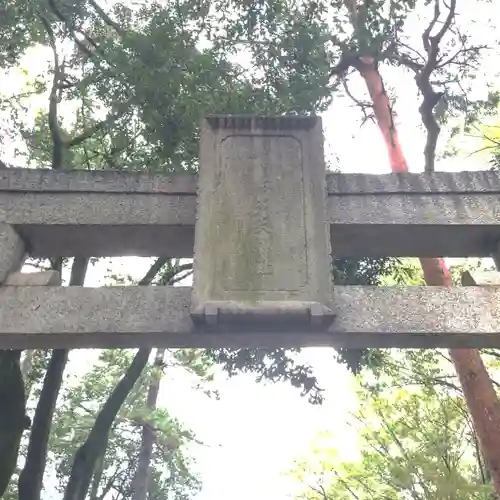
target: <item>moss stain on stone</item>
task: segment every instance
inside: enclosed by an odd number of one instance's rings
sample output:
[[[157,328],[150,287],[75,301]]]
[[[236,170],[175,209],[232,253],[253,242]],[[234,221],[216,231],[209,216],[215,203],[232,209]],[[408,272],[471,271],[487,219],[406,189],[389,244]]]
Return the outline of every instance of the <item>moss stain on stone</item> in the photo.
[[[231,282],[238,292],[238,299],[254,303],[259,300],[262,282],[261,277],[257,271],[260,257],[258,237],[251,221],[251,213],[244,215],[249,217],[245,220],[236,220],[228,189],[232,183],[222,182],[223,188],[218,190],[218,198],[216,207],[217,213],[216,217],[217,227],[210,232],[210,248],[214,249],[213,262],[220,262],[219,266],[214,266],[213,272],[217,274],[211,282],[219,284],[216,290],[212,290],[217,298],[222,298],[224,294],[222,283]],[[236,253],[221,258],[220,252],[225,255],[224,245],[229,245]]]
[[[237,233],[236,247],[238,250],[234,273],[235,282],[245,286],[243,299],[253,303],[259,301],[262,285],[261,277],[257,270],[260,257],[259,248],[259,242],[254,230],[251,225],[247,223],[242,228],[238,228]]]

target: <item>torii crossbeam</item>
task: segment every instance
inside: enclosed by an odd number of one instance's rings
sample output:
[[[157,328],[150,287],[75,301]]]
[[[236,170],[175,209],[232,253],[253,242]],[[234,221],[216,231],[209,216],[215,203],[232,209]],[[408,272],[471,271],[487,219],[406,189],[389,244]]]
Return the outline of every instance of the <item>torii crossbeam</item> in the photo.
[[[500,347],[500,286],[449,287],[331,287],[330,256],[358,258],[381,256],[488,256],[500,239],[500,179],[495,172],[373,175],[325,174],[321,120],[314,117],[279,117],[211,116],[202,122],[199,174],[154,175],[119,172],[87,172],[10,169],[0,171],[0,295],[0,348],[223,347],[333,346],[342,347]],[[195,257],[194,287],[59,287],[55,274],[21,275],[16,269],[26,252],[34,256],[110,256],[127,255]]]

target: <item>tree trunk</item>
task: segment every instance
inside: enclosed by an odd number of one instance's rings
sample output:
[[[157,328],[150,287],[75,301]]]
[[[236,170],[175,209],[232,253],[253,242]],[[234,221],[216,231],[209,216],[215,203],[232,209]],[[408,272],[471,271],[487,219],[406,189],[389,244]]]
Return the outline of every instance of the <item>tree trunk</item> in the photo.
[[[0,499],[8,487],[11,478],[16,468],[21,438],[24,430],[29,427],[29,420],[26,414],[26,403],[24,383],[20,367],[21,350],[1,350],[0,355]]]
[[[26,414],[26,392],[21,363],[22,350],[0,350],[0,498],[2,498],[8,487],[12,476],[16,468],[23,431],[29,427],[31,423],[29,418]],[[18,263],[17,269],[21,268],[25,259]]]
[[[123,403],[139,378],[148,361],[151,349],[147,348],[138,350],[131,364],[104,404],[85,442],[76,451],[69,480],[64,495],[64,500],[85,500],[98,459],[105,453],[110,429]]]
[[[104,468],[104,455],[101,455],[97,460],[96,466],[93,475],[89,495],[89,500],[98,500],[99,486],[103,476]]]
[[[32,389],[38,384],[42,384],[50,361],[51,353],[47,350],[38,349],[32,351],[30,367],[25,373],[21,364],[21,370],[23,374],[26,396],[26,400],[28,401],[30,397]]]
[[[146,421],[142,427],[142,436],[137,468],[132,484],[133,495],[131,500],[146,500],[149,488],[150,470],[150,466],[155,438],[155,430]],[[147,394],[147,407],[149,411],[153,411],[156,407],[160,384],[161,379],[156,372],[162,368],[165,353],[165,349],[158,349],[155,358],[153,371]]]
[[[356,67],[366,83],[368,91],[372,100],[373,110],[377,124],[387,146],[387,149],[391,171],[397,173],[408,172],[408,166],[399,139],[390,102],[387,95],[383,81],[378,72],[374,67],[372,58],[366,57],[360,57]]]
[[[53,350],[44,380],[39,400],[36,408],[31,431],[25,465],[19,477],[18,486],[19,500],[40,500],[46,461],[47,450],[55,407],[62,383],[63,376],[67,361],[69,350],[63,349]],[[72,267],[69,286],[83,286],[88,264],[88,258],[75,258]]]
[[[500,495],[500,403],[483,362],[478,352],[470,349],[450,349],[450,355],[456,369],[476,431],[491,478],[496,492]]]
[[[478,351],[470,349],[450,349],[449,352],[459,378],[468,407],[478,435],[487,466],[491,475],[496,492],[500,495],[500,403],[490,378]],[[389,99],[385,91],[382,78],[376,67],[372,58],[364,57],[357,62],[357,68],[365,82],[373,102],[374,113],[379,127],[386,143],[391,168],[393,172],[399,173],[408,171],[408,167],[398,138]],[[443,258],[420,258],[426,284],[432,286],[452,286],[451,276]]]
[[[131,364],[104,404],[86,440],[80,448],[76,451],[69,480],[64,493],[64,500],[85,500],[97,465],[100,458],[104,457],[111,427],[121,407],[147,364],[152,349],[148,348],[138,350]],[[139,281],[138,286],[144,286],[149,285],[168,259],[160,257],[153,264],[143,278]]]
[[[62,349],[52,350],[52,356],[44,380],[39,400],[36,408],[31,431],[25,465],[21,472],[18,482],[19,500],[40,500],[46,461],[47,450],[54,410],[61,386],[64,371],[68,357],[68,350]]]

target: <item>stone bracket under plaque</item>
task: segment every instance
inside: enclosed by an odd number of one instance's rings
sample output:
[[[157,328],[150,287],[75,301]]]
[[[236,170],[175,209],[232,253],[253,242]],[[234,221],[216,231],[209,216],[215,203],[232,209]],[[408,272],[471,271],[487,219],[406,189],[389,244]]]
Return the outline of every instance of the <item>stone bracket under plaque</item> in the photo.
[[[278,330],[284,329],[289,331],[306,329],[315,330],[327,330],[333,322],[335,315],[331,310],[319,302],[299,301],[261,301],[253,304],[240,301],[208,301],[193,310],[191,316],[195,325],[222,330],[235,327],[243,331],[247,329],[254,331],[261,329],[268,331],[269,327]]]

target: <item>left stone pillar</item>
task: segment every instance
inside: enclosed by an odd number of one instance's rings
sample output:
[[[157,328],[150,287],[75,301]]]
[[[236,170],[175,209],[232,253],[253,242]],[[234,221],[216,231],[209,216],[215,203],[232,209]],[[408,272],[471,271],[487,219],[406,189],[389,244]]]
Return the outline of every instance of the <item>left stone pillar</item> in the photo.
[[[329,228],[325,216],[326,190],[322,127],[320,117],[299,117],[223,116],[209,116],[202,122],[201,131],[197,217],[195,231],[194,274],[191,315],[195,323],[222,329],[229,324],[231,332],[247,328],[256,331],[283,326],[286,330],[327,328],[334,318],[331,309],[332,289]]]
[[[0,284],[4,282],[11,273],[18,270],[22,263],[26,251],[24,243],[22,239],[14,229],[8,224],[0,222]]]

